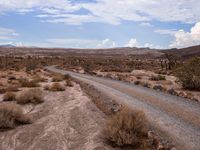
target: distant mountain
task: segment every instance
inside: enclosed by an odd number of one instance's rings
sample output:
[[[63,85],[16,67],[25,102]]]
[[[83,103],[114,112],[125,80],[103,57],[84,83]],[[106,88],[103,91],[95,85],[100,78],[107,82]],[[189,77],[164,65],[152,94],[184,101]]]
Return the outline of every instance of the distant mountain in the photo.
[[[181,56],[181,57],[186,59],[191,57],[198,56],[200,57],[200,45],[196,46],[195,46],[179,49],[173,49],[167,50],[163,50],[164,53],[168,53],[177,55]]]
[[[0,48],[14,48],[15,46],[11,44],[6,44],[4,45],[0,45]]]
[[[17,47],[11,44],[6,44],[8,45],[0,45],[0,54],[5,54],[12,53],[16,54],[16,55],[20,53],[20,55],[24,54],[24,55],[28,54],[41,55],[52,55],[56,56],[69,55],[96,55],[101,55],[110,56],[114,55],[123,56],[134,56],[134,57],[143,59],[148,58],[163,58],[164,54],[168,53],[177,55],[184,59],[188,59],[188,58],[196,56],[200,56],[200,45],[186,48],[178,49],[168,49],[164,50],[145,48],[137,48],[135,47],[131,48],[127,47],[123,47],[104,49],[84,49],[64,48],[50,48],[30,47]]]

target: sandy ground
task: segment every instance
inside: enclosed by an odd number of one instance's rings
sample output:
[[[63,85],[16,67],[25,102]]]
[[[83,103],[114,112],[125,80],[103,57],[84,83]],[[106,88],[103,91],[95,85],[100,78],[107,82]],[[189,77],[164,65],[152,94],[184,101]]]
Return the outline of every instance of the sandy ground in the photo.
[[[33,118],[33,124],[20,126],[14,129],[2,132],[0,132],[0,150],[65,150],[94,150],[113,149],[113,148],[105,144],[101,136],[100,132],[102,128],[105,121],[105,117],[103,113],[101,113],[91,101],[81,90],[79,85],[75,84],[72,88],[68,87],[65,92],[45,92],[45,102],[42,104],[36,106],[30,105],[23,106],[25,111],[30,113]]]

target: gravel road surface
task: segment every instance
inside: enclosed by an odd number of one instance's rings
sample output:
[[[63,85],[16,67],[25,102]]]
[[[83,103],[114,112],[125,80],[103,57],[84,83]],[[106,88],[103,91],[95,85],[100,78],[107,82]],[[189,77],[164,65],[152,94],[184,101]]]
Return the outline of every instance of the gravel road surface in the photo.
[[[114,80],[103,78],[82,74],[66,71],[59,69],[57,69],[53,66],[45,68],[51,71],[57,73],[65,74],[69,74],[75,78],[92,85],[100,91],[104,93],[120,103],[128,105],[133,108],[143,110],[146,114],[149,121],[154,127],[157,131],[175,144],[176,148],[182,150],[200,150],[200,103],[179,97],[170,95],[162,92],[157,91],[143,87],[137,86],[132,84]]]

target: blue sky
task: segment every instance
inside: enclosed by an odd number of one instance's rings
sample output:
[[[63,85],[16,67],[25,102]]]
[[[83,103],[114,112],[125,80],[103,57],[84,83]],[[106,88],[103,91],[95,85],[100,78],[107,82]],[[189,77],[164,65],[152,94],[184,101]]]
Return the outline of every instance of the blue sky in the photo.
[[[0,44],[13,44],[19,46],[57,47],[91,48],[131,47],[171,48],[178,48],[196,45],[200,45],[200,1],[198,0],[144,0],[0,0]]]

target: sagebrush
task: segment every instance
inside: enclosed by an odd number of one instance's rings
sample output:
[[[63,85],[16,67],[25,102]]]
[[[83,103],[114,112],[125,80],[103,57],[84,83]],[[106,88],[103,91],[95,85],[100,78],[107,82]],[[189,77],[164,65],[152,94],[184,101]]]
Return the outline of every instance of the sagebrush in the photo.
[[[16,99],[18,104],[25,104],[29,103],[38,104],[43,102],[44,101],[44,97],[43,92],[39,89],[28,89],[24,91],[19,94]]]
[[[24,124],[31,123],[31,118],[28,116],[24,114],[23,113],[22,109],[19,105],[15,104],[12,104],[4,103],[0,105],[0,129],[13,128],[17,125],[20,124]]]
[[[147,146],[148,132],[148,128],[147,121],[145,115],[142,111],[136,111],[126,107],[127,108],[124,108],[120,111],[111,117],[108,121],[103,132],[105,136],[106,139],[111,143],[116,146],[120,146],[121,147],[126,146],[141,147],[145,147]]]

